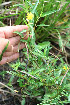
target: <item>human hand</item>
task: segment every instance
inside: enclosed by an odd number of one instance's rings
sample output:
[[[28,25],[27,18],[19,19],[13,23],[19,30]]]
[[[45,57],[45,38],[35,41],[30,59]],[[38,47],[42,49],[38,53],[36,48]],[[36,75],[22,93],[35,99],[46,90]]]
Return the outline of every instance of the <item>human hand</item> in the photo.
[[[6,45],[7,45],[7,44],[9,40],[9,44],[7,49],[3,54],[2,60],[0,61],[0,65],[2,65],[8,62],[10,62],[18,58],[19,57],[19,53],[17,52],[18,50],[18,45],[20,41],[21,37],[20,39],[20,36],[15,33],[12,32],[19,31],[20,32],[24,29],[28,30],[28,27],[25,25],[18,25],[16,26],[12,26],[0,27],[0,56],[2,52]],[[25,44],[24,43],[20,43],[19,50],[24,48],[25,46]],[[27,39],[29,35],[26,35],[28,33],[24,33],[24,37],[25,36],[24,39],[26,40]]]

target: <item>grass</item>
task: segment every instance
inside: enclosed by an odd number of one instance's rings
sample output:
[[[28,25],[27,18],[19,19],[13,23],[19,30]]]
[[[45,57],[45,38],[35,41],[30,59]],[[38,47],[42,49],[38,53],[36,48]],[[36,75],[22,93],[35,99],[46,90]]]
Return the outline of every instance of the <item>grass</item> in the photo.
[[[26,41],[22,40],[22,32],[18,33],[21,37],[21,41],[27,43],[27,47],[23,49],[23,53],[25,54],[25,58],[23,62],[21,63],[19,59],[18,60],[15,64],[9,64],[13,69],[12,71],[8,71],[6,72],[12,75],[9,81],[8,86],[11,86],[13,89],[13,87],[11,84],[12,81],[15,77],[16,76],[18,77],[17,82],[19,83],[19,87],[21,87],[21,94],[23,95],[21,104],[24,105],[25,103],[25,99],[26,97],[35,98],[40,101],[39,102],[37,105],[60,105],[63,105],[69,103],[70,103],[70,88],[69,90],[70,82],[70,67],[67,58],[68,57],[70,56],[66,49],[70,50],[70,35],[69,30],[70,26],[69,15],[70,12],[69,7],[69,1],[63,0],[61,0],[58,2],[54,0],[47,0],[47,2],[46,2],[43,0],[38,0],[33,2],[33,0],[25,0],[24,2],[19,0],[20,1],[15,2],[14,1],[14,6],[10,7],[8,11],[12,10],[15,13],[17,7],[23,8],[16,14],[6,16],[5,13],[7,12],[6,9],[3,15],[1,13],[0,17],[2,25],[4,24],[2,19],[7,19],[7,18],[12,16],[16,16],[17,18],[13,24],[17,25],[18,24],[24,24],[28,25],[30,34],[32,36],[31,40],[30,38]],[[26,19],[26,14],[31,12],[34,16],[34,17],[28,21]],[[21,68],[21,70],[18,69]]]

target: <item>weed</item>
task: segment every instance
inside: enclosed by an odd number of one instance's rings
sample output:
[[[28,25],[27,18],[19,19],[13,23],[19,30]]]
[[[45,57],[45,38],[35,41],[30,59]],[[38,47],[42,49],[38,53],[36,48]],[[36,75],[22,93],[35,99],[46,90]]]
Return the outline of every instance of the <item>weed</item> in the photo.
[[[64,31],[62,30],[65,29],[69,28],[68,24],[69,20],[65,20],[66,17],[69,17],[69,11],[70,10],[66,9],[69,4],[68,0],[66,3],[64,1],[60,0],[60,1],[50,0],[46,1],[42,0],[38,1],[40,0],[35,1],[35,3],[29,0],[25,0],[24,5],[24,6],[20,4],[15,4],[13,8],[17,7],[18,6],[22,8],[22,11],[20,11],[17,21],[16,20],[15,24],[20,24],[20,23],[28,25],[29,29],[29,36],[32,36],[32,38],[29,37],[28,40],[24,40],[23,37],[23,32],[26,32],[26,30],[24,30],[20,32],[14,32],[20,35],[21,39],[20,41],[25,42],[27,48],[23,49],[23,54],[24,52],[25,56],[24,62],[21,63],[19,59],[18,60],[15,64],[9,64],[13,69],[13,71],[8,71],[6,72],[12,75],[12,76],[9,81],[9,84],[7,85],[11,86],[11,82],[16,75],[18,78],[17,83],[18,81],[20,88],[21,86],[23,96],[22,105],[26,104],[25,103],[25,99],[27,96],[31,98],[33,98],[33,97],[40,101],[41,102],[36,105],[61,105],[59,104],[63,105],[69,103],[70,103],[70,81],[69,76],[70,78],[70,70],[69,72],[70,66],[63,61],[62,56],[53,56],[55,54],[52,54],[52,56],[49,54],[50,49],[52,49],[51,44],[50,46],[51,41],[53,41],[59,43],[59,46],[61,50],[61,52],[64,52],[64,47],[70,45],[69,43],[69,39],[66,39],[70,36],[67,34],[68,35],[64,38],[65,37],[60,34]],[[58,59],[61,63],[58,65],[57,66]],[[67,16],[63,16],[66,12],[67,10]],[[20,18],[21,16],[21,19],[18,23],[18,21]],[[60,4],[64,3],[63,5]],[[21,68],[21,70],[18,69]],[[63,42],[65,41],[66,43]],[[61,98],[64,97],[63,99]],[[23,16],[23,20],[22,18]]]

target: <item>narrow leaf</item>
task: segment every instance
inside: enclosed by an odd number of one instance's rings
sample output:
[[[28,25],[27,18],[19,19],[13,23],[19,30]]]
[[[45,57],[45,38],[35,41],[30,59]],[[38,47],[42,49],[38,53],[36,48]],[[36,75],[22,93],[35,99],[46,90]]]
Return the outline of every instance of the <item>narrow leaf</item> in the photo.
[[[21,103],[21,105],[25,105],[25,99],[24,97]]]
[[[59,35],[59,43],[60,49],[61,47],[63,52],[63,44],[61,36],[58,30],[57,31]]]
[[[39,1],[40,0],[37,0],[37,1],[34,6],[31,12],[31,13],[35,13],[35,11],[38,5]]]
[[[34,6],[29,2],[28,2],[32,9],[33,11]],[[37,15],[39,17],[37,10],[35,10],[36,17]]]
[[[50,11],[42,14],[41,17],[43,17],[49,15],[58,11],[60,10],[52,10],[54,11]]]
[[[40,68],[42,69],[38,69],[33,72],[35,74],[39,72],[40,72],[40,73],[44,71],[44,68]]]
[[[28,30],[24,29],[20,32],[22,33],[27,31]]]
[[[5,52],[9,44],[9,40],[3,51],[2,50],[2,54],[0,56],[0,62],[2,59],[3,53]]]
[[[22,39],[24,36],[22,32],[14,31],[16,32],[12,32],[18,34]]]
[[[24,6],[21,4],[17,4],[12,6],[14,7],[18,6],[24,9],[25,10]]]
[[[49,26],[51,25],[40,24],[41,25],[36,25],[39,26]]]
[[[68,100],[70,103],[70,95],[69,93]]]

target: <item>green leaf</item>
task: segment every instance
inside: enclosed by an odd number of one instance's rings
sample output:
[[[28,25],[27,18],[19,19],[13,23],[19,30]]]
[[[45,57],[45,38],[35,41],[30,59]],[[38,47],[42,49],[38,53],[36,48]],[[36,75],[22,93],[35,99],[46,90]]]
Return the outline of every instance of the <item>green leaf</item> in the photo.
[[[61,74],[61,70],[62,72],[61,68],[59,71],[54,71],[54,75],[55,77],[59,77]]]
[[[27,21],[23,18],[24,23],[27,25]]]
[[[0,62],[2,59],[3,53],[5,52],[9,44],[9,40],[3,51],[2,50],[2,54],[0,56]]]
[[[12,80],[13,82],[14,76],[13,74],[10,78],[8,85],[11,86],[13,86],[11,84]]]
[[[17,4],[12,6],[14,7],[18,6],[24,9],[25,10],[24,6],[21,4]]]
[[[40,68],[42,69],[36,69],[33,73],[35,74],[39,72],[41,73],[44,69],[45,68]]]
[[[54,11],[51,11],[41,14],[40,18],[41,17],[43,17],[49,15],[58,11],[60,10],[52,10]]]
[[[44,49],[44,48],[49,46],[50,44],[50,42],[49,41],[45,41],[43,42],[38,44],[37,47],[40,49]]]
[[[33,11],[34,6],[29,2],[28,2],[32,9]],[[36,17],[37,15],[39,17],[37,10],[35,10]]]
[[[36,25],[39,26],[49,26],[51,25],[40,24],[41,25]]]
[[[16,32],[12,32],[17,34],[20,35],[21,35],[21,33],[17,31],[14,31]]]
[[[12,32],[18,34],[22,39],[24,37],[23,33],[16,31],[14,32]]]
[[[31,7],[32,9],[33,7],[33,5],[29,2],[27,1]]]
[[[1,75],[3,75],[7,73],[6,71],[2,71],[0,74]]]
[[[70,95],[69,93],[68,100],[69,102],[70,100]]]
[[[25,7],[26,13],[29,11],[28,0],[25,0]]]
[[[22,33],[27,31],[28,30],[24,29],[20,32]]]
[[[37,1],[33,7],[31,13],[33,13],[34,14],[38,5],[39,1],[40,0],[37,0]]]
[[[51,49],[50,45],[49,45],[46,52],[46,57],[48,57],[49,51]]]
[[[19,41],[24,42],[28,43],[27,42],[27,40],[22,39]]]
[[[61,47],[63,52],[63,44],[61,36],[58,30],[57,31],[59,35],[59,43],[60,49]]]
[[[25,99],[24,97],[21,103],[21,105],[25,105]]]
[[[22,11],[20,12],[19,13],[6,16],[4,16],[0,17],[0,19],[1,19],[14,16],[19,15],[24,13]]]

